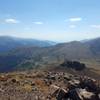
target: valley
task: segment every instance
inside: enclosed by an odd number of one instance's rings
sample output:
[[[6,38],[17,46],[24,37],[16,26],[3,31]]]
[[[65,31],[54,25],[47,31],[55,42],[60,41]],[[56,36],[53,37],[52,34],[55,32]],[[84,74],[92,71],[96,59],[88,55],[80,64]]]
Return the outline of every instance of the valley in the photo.
[[[45,67],[44,66],[52,65],[54,64],[56,66],[60,64],[66,60],[70,60],[79,61],[85,63],[88,68],[92,68],[96,70],[100,70],[100,60],[99,62],[100,56],[100,46],[99,48],[100,42],[99,44],[100,39],[98,37],[97,39],[93,39],[85,42],[84,43],[81,41],[75,41],[67,43],[62,43],[51,46],[42,47],[37,45],[37,46],[20,46],[5,53],[5,52],[0,54],[0,70],[1,72],[19,70],[24,70],[36,68],[40,68],[41,66]],[[98,44],[95,43],[97,40]]]

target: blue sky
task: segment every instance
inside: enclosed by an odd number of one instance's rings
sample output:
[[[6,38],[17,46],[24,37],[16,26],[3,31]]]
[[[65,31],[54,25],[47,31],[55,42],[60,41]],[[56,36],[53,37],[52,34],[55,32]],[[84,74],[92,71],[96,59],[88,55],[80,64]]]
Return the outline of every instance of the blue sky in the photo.
[[[32,38],[44,40],[50,40],[54,41],[63,42],[75,40],[89,39],[90,38],[100,37],[100,0],[0,0],[0,35],[7,35],[26,38]]]

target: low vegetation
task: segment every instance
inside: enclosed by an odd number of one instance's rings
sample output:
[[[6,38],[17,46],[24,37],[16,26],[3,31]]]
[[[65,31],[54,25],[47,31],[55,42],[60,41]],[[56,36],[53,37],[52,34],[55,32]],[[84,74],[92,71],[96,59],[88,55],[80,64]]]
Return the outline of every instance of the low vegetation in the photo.
[[[74,69],[77,70],[84,70],[86,68],[85,64],[81,63],[77,61],[64,61],[61,65],[61,66]]]

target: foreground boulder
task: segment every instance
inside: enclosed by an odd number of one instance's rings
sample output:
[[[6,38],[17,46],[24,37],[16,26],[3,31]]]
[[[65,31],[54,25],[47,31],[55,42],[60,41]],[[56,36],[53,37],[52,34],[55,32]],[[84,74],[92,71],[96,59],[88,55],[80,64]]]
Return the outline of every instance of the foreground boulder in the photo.
[[[100,100],[94,93],[86,91],[85,89],[80,89],[78,88],[67,91],[64,89],[58,88],[52,95],[52,96],[56,96],[56,100]]]
[[[57,100],[63,100],[65,97],[67,93],[67,90],[66,90],[54,85],[51,85],[51,88],[56,91],[52,92],[54,93],[50,95],[53,97],[56,97]]]
[[[85,88],[89,91],[91,92],[98,93],[100,92],[100,89],[99,82],[93,79],[89,78],[81,78],[80,81],[80,87],[84,89]]]
[[[81,89],[75,88],[77,89],[70,90],[67,95],[68,95],[68,97],[72,100],[97,100],[96,97],[96,95],[94,93],[86,91],[85,89]]]
[[[67,86],[66,89],[59,87],[58,87],[54,85],[51,86],[53,86],[53,90],[55,90],[52,95],[53,96],[57,97],[56,98],[56,100],[100,100],[100,87],[96,81],[96,80],[86,77],[85,78],[83,77],[82,79],[78,80],[73,80],[69,81]]]

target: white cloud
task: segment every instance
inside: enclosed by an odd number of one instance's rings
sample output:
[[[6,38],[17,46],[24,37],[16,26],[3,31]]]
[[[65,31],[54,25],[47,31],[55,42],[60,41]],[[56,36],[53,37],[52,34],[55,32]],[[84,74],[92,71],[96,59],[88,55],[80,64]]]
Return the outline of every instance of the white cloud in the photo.
[[[100,29],[100,25],[90,25],[90,27]]]
[[[68,27],[72,28],[76,28],[76,25],[71,25]]]
[[[43,24],[43,22],[33,22],[34,24],[38,24],[39,25]]]
[[[67,20],[64,21],[76,22],[82,21],[82,18],[80,17],[74,17],[72,18],[71,18]]]
[[[5,19],[5,23],[14,24],[19,23],[19,21],[15,19],[11,18],[7,19]]]

